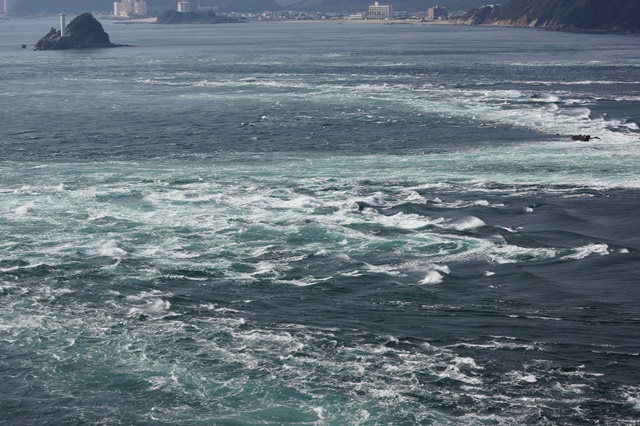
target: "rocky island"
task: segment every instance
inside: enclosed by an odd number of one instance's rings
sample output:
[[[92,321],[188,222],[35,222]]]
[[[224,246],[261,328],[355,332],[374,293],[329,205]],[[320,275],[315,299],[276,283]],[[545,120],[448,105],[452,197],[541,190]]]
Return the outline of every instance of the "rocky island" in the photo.
[[[120,45],[111,43],[109,36],[104,30],[101,23],[90,13],[83,13],[72,20],[66,27],[64,36],[61,35],[61,31],[51,28],[50,32],[37,42],[35,46],[35,50],[61,50],[118,47],[123,45]]]
[[[552,30],[572,31],[607,32],[635,32],[640,31],[640,1],[636,0],[510,0],[503,5],[485,6],[471,11],[462,18],[461,22],[470,25],[481,25],[523,27],[529,27]]]

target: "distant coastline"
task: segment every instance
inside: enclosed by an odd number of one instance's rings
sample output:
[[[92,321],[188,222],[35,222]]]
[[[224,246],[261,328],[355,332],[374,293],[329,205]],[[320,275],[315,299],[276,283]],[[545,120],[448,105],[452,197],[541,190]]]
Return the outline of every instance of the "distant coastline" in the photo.
[[[419,25],[438,26],[465,25],[455,20],[431,21],[390,20],[360,20],[338,19],[332,20],[282,20],[260,21],[242,21],[249,24],[254,23],[292,24],[315,24],[319,23],[326,24],[338,24],[361,25]],[[134,19],[125,19],[108,17],[100,19],[112,20],[116,21],[115,24],[121,24],[125,25],[134,24],[157,24],[157,17],[142,18]]]

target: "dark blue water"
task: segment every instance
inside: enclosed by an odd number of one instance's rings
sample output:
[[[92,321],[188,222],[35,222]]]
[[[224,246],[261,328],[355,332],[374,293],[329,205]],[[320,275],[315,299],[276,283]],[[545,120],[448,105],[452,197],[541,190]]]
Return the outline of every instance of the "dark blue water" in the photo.
[[[103,23],[113,42],[135,47],[94,51],[36,52],[18,47],[38,40],[56,21],[11,19],[0,24],[0,424],[574,424],[636,424],[640,419],[640,281],[636,270],[640,256],[640,52],[638,36],[571,34],[508,29],[444,26],[295,23],[173,27]],[[591,134],[590,142],[571,141],[571,134]]]

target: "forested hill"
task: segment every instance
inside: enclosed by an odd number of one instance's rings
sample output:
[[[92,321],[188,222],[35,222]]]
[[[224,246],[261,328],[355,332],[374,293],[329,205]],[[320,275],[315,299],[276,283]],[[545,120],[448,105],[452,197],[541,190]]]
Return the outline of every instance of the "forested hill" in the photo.
[[[462,19],[466,23],[472,25],[523,26],[557,30],[580,31],[640,31],[640,0],[512,0],[501,6],[487,6],[470,12]]]

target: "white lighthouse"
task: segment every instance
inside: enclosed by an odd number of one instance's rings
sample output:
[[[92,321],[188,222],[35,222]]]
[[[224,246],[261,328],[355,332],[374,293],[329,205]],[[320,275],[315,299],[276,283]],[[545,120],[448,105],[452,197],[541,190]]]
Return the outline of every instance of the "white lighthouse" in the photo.
[[[4,7],[3,9],[5,14],[8,13],[8,0],[4,0]]]
[[[60,27],[61,37],[64,37],[65,35],[65,29],[66,25],[65,18],[65,13],[63,12],[59,14],[60,18]]]

